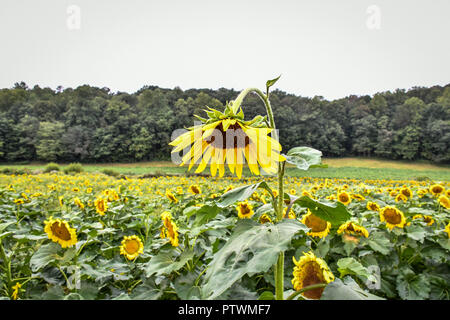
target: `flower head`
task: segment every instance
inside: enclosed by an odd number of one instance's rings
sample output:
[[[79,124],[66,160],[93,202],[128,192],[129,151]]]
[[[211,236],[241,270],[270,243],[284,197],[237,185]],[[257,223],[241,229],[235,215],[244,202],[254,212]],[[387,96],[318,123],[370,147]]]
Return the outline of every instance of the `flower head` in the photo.
[[[238,217],[242,219],[247,219],[252,217],[254,213],[253,208],[254,207],[250,204],[249,204],[247,200],[246,200],[242,202],[239,202],[236,208],[238,212]]]
[[[308,209],[308,213],[303,216],[301,222],[311,229],[307,234],[311,236],[316,237],[323,238],[327,236],[331,228],[331,223],[316,216]]]
[[[143,253],[144,246],[141,240],[138,236],[134,235],[130,236],[125,236],[122,241],[121,243],[120,250],[120,254],[125,256],[128,260],[133,260],[138,257],[138,255]]]
[[[387,206],[383,208],[382,208],[380,212],[380,221],[382,222],[386,222],[386,224],[387,228],[391,230],[395,227],[403,228],[405,226],[406,222],[405,216],[403,214],[400,210],[392,206]]]
[[[179,245],[178,232],[178,228],[176,224],[172,219],[172,214],[168,211],[166,211],[161,214],[161,219],[163,223],[163,227],[161,229],[160,236],[162,239],[169,238],[171,245],[175,247]]]
[[[316,257],[312,251],[305,254],[297,261],[293,256],[293,261],[295,265],[293,272],[293,276],[292,283],[295,290],[298,291],[306,287],[316,284],[320,284],[322,283],[327,284],[334,281],[334,276],[328,267],[325,261]],[[324,288],[319,288],[317,289],[309,290],[302,293],[303,296],[310,299],[320,299],[323,292]]]
[[[62,248],[66,248],[74,245],[77,243],[77,239],[76,230],[70,227],[67,221],[59,219],[53,219],[51,216],[48,221],[45,221],[45,225],[44,230],[52,241],[56,242],[60,244]]]
[[[351,198],[348,192],[344,191],[341,192],[337,194],[337,200],[345,205],[347,205],[351,202]]]
[[[189,171],[197,162],[199,165],[195,172],[200,173],[210,164],[211,175],[215,176],[218,170],[220,178],[224,175],[226,163],[231,172],[241,178],[243,167],[246,160],[251,172],[256,175],[260,174],[259,166],[270,175],[277,171],[277,163],[286,159],[280,154],[281,146],[278,141],[268,135],[274,130],[267,127],[263,117],[259,116],[249,121],[244,121],[244,114],[241,108],[239,112],[228,103],[223,113],[210,107],[206,112],[209,118],[196,117],[203,123],[190,128],[187,133],[183,133],[169,144],[175,147],[172,152],[179,152],[186,148],[190,147],[189,151],[183,156],[181,166],[189,162]]]
[[[344,233],[348,235],[359,236],[363,236],[367,238],[369,234],[367,230],[363,227],[351,221],[348,221],[340,226],[337,232],[339,234],[340,234]]]
[[[95,207],[98,214],[102,216],[104,215],[108,208],[107,200],[103,198],[99,197],[94,201],[94,203]]]

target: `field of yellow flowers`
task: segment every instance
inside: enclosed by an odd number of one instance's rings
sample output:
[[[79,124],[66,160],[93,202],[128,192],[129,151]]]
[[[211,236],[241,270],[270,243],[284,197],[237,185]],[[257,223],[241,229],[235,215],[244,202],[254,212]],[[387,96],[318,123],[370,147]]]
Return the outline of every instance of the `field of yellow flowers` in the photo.
[[[286,253],[284,296],[289,299],[331,299],[338,298],[367,299],[450,299],[450,182],[327,179],[286,177],[284,183],[285,193],[295,196],[307,195],[318,204],[341,202],[352,216],[346,221],[335,225],[314,215],[305,206],[287,205],[284,222],[274,225],[274,213],[267,190],[246,187],[234,200],[222,195],[255,182],[254,178],[173,177],[163,176],[144,179],[119,179],[101,174],[84,173],[73,175],[51,173],[31,175],[0,175],[0,299],[273,299],[274,280],[269,271],[273,268],[272,255],[282,250]],[[299,288],[320,283],[329,284],[299,294]],[[276,180],[268,177],[267,184],[277,198]]]

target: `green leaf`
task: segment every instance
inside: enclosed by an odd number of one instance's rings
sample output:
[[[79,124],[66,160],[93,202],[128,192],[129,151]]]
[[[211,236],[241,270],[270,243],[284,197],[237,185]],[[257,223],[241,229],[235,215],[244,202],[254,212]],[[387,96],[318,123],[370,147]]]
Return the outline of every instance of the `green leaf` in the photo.
[[[213,299],[219,296],[245,275],[268,271],[276,261],[279,253],[288,249],[292,237],[299,231],[308,231],[307,227],[295,220],[286,219],[277,224],[259,224],[251,220],[244,219],[238,222],[234,232],[226,243],[214,256],[205,275],[205,283],[202,289],[202,299]]]
[[[222,195],[218,202],[215,204],[219,207],[223,208],[233,204],[239,201],[243,201],[247,199],[259,188],[263,188],[267,190],[271,193],[271,189],[266,182],[261,182],[251,185],[244,186],[234,189],[233,189]]]
[[[179,256],[179,260],[174,254],[174,251],[163,251],[159,253],[155,256],[151,258],[149,262],[147,262],[145,269],[146,276],[150,277],[153,275],[165,275],[169,274],[174,271],[181,269],[186,263],[194,257],[194,252],[191,250],[186,250]]]
[[[375,251],[385,255],[389,254],[390,251],[392,247],[392,245],[388,238],[384,237],[384,233],[378,232],[379,233],[374,233],[370,235],[370,239],[368,241],[369,246]]]
[[[285,154],[286,162],[293,164],[299,169],[304,170],[308,170],[312,166],[321,166],[321,160],[322,152],[318,150],[308,147],[295,147],[290,149],[286,155]]]
[[[340,276],[343,277],[347,275],[354,275],[361,276],[367,279],[372,276],[371,275],[363,265],[352,257],[346,257],[348,258],[343,258],[339,259],[337,263],[338,267],[338,271],[340,272]]]
[[[280,79],[281,75],[276,78],[271,80],[266,81],[266,91],[269,92],[269,88],[272,86]]]
[[[183,212],[183,214],[187,216],[188,218],[195,214],[196,216],[194,223],[194,226],[198,226],[202,225],[206,223],[210,220],[216,217],[216,216],[221,210],[220,208],[215,205],[204,205],[201,207],[196,207],[194,206],[186,208]]]
[[[346,206],[339,202],[323,202],[309,198],[308,196],[303,196],[298,198],[294,198],[290,205],[291,206],[295,203],[303,207],[307,208],[315,215],[320,218],[330,222],[333,225],[339,225],[345,222],[352,217],[347,210]]]
[[[412,270],[404,268],[396,278],[397,289],[400,297],[405,300],[421,300],[428,299],[431,290],[430,288],[430,284],[427,278],[424,274],[415,274]]]
[[[364,291],[358,285],[351,277],[346,277],[343,282],[341,279],[337,278],[332,282],[327,285],[324,290],[320,299],[323,300],[385,300],[382,298]]]
[[[175,290],[179,298],[183,300],[187,300],[200,299],[201,293],[200,287],[195,285],[195,282],[198,276],[196,273],[189,272],[185,275],[180,276],[176,278],[173,284]]]
[[[59,250],[61,248],[60,245],[52,242],[46,245],[40,247],[33,255],[30,260],[30,266],[33,272],[37,272],[40,269],[46,266],[50,263],[60,258],[60,256],[56,254]]]
[[[413,225],[405,227],[407,236],[412,239],[421,242],[419,243],[423,243],[425,237],[427,232],[426,231],[425,229],[420,226],[416,225]]]

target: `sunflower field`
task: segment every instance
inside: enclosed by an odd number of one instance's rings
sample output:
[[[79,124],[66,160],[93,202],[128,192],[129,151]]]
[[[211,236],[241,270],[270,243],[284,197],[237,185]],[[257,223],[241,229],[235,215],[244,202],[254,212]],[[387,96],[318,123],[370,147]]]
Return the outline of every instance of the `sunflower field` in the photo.
[[[306,196],[316,205],[323,203],[342,203],[352,217],[342,224],[332,224],[311,214],[310,210],[294,203],[282,223],[274,224],[275,217],[268,190],[252,188],[255,178],[160,177],[149,179],[117,179],[101,174],[39,174],[35,175],[0,175],[0,226],[1,298],[8,299],[271,299],[274,285],[271,269],[279,251],[286,251],[284,298],[294,295],[298,289],[311,284],[329,282],[328,287],[310,290],[295,298],[334,298],[449,299],[450,281],[449,257],[450,253],[449,200],[450,182],[431,184],[427,182],[375,180],[365,181],[337,179],[286,178],[285,189],[289,195]],[[275,183],[274,179],[268,179],[268,187]]]
[[[245,89],[221,111],[210,108],[206,110],[207,119],[197,116],[200,123],[179,134],[171,143],[174,157],[183,152],[178,163],[196,167],[197,175],[209,167],[212,176],[163,176],[148,178],[111,177],[103,174],[76,173],[70,174],[52,173],[13,175],[0,175],[0,296],[4,299],[162,299],[167,300],[220,299],[224,300],[383,299],[441,300],[450,298],[450,182],[335,179],[315,179],[307,177],[307,169],[321,165],[321,151],[308,147],[295,147],[282,154],[269,97],[269,89],[279,78],[266,81],[266,94],[255,88]],[[265,104],[267,115],[245,120],[242,104],[248,93],[257,94]],[[286,162],[306,172],[304,177],[285,176]],[[253,176],[242,175],[245,165]],[[224,175],[227,169],[237,177]]]

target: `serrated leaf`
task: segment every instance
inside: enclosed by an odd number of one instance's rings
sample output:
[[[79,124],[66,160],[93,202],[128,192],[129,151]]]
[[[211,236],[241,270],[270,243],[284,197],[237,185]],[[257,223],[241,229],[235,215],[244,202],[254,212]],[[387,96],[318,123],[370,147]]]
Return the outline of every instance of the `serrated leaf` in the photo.
[[[204,279],[205,283],[202,289],[202,299],[213,299],[218,297],[246,274],[251,275],[255,273],[264,272],[268,271],[273,265],[277,259],[279,253],[288,249],[291,239],[297,232],[301,231],[305,232],[309,229],[302,224],[295,220],[285,219],[281,222],[277,224],[259,224],[251,220],[244,219],[238,222],[233,233],[225,245],[214,255],[213,259],[209,265]]]
[[[155,256],[150,259],[150,261],[146,263],[145,270],[146,276],[149,277],[156,275],[156,276],[169,274],[174,271],[181,269],[186,263],[194,257],[194,252],[191,250],[186,250],[178,257],[174,256],[174,251],[163,251],[159,253]]]
[[[375,251],[385,255],[389,254],[390,251],[392,247],[392,245],[388,238],[385,237],[383,233],[377,232],[379,233],[372,233],[368,241],[368,245]]]
[[[405,227],[407,236],[412,239],[421,242],[422,244],[427,233],[425,229],[417,225],[411,225],[413,226],[409,226]]]
[[[57,244],[52,242],[46,245],[41,246],[33,255],[30,260],[30,266],[33,272],[37,272],[40,269],[46,266],[50,263],[60,258],[61,257],[56,254],[58,252],[61,247]]]
[[[343,277],[347,275],[354,275],[361,276],[367,278],[371,277],[370,276],[369,272],[367,270],[362,264],[352,257],[346,257],[348,258],[343,258],[339,259],[337,263],[338,267],[338,271],[340,272],[340,276]]]
[[[431,290],[430,288],[430,284],[427,278],[424,274],[415,274],[412,270],[404,269],[397,277],[396,281],[397,287],[398,292],[400,297],[405,300],[423,300],[428,298]]]
[[[307,208],[315,215],[320,218],[330,222],[333,225],[339,225],[345,222],[352,217],[347,210],[346,206],[339,202],[325,202],[312,199],[307,196],[303,196],[298,198],[294,198],[290,205],[297,204],[302,207]]]

